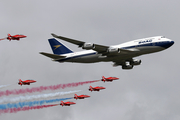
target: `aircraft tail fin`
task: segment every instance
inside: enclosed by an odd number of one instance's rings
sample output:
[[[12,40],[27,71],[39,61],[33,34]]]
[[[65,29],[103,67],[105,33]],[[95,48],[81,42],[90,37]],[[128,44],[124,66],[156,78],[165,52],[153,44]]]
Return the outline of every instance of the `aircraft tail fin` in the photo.
[[[8,32],[8,37],[12,37],[11,36]]]
[[[74,97],[77,101],[77,94],[75,94]]]
[[[89,91],[93,92],[92,91],[92,86],[89,86]]]
[[[11,40],[11,36],[8,32],[8,36],[7,39],[10,40]]]
[[[49,43],[52,49],[53,53],[58,55],[70,53],[72,53],[74,52],[61,43],[54,38],[51,39],[47,39],[49,40]]]
[[[20,82],[23,82],[21,81],[23,80],[19,79]]]
[[[102,81],[106,82],[105,81],[105,77],[103,76],[102,76]]]
[[[61,105],[62,105],[63,107],[64,103],[62,100],[60,104]]]
[[[18,84],[22,86],[22,82],[24,82],[20,79],[19,78],[19,83]]]

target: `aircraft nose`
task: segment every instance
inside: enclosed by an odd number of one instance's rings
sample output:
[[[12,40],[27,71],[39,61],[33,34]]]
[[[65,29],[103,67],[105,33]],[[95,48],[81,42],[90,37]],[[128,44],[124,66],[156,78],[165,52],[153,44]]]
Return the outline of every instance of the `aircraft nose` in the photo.
[[[175,42],[171,40],[167,42],[166,43],[164,46],[166,48],[167,48],[171,47],[174,43]]]
[[[171,41],[168,43],[169,45],[170,48],[174,43],[174,41]]]

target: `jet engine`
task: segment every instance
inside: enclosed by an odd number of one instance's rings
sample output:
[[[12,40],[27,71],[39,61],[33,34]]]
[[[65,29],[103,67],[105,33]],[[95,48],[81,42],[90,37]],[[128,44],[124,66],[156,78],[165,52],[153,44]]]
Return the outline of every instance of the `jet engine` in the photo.
[[[122,64],[122,69],[132,69],[133,68],[133,64],[132,66],[129,62],[126,62],[123,66]]]
[[[108,48],[107,51],[107,53],[120,53],[120,49],[118,48]]]
[[[141,64],[141,60],[135,59],[134,59],[129,63],[132,65],[140,65]]]
[[[83,44],[82,48],[88,50],[96,48],[95,47],[95,45],[91,43],[84,43],[84,46]]]

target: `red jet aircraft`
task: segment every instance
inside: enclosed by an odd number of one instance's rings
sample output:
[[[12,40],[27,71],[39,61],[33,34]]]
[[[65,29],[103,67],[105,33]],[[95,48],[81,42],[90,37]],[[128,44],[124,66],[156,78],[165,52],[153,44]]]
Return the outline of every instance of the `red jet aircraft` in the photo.
[[[76,103],[68,101],[69,102],[65,102],[61,101],[60,105],[65,106],[69,106],[75,104],[76,104]]]
[[[0,39],[1,40],[8,39],[9,41],[14,40],[19,40],[20,38],[24,38],[28,36],[22,35],[17,35],[19,34],[11,36],[9,33],[7,38]]]
[[[77,99],[75,100],[79,99],[83,99],[91,96],[85,95],[79,95],[79,97],[76,93],[74,96],[74,99]]]
[[[111,82],[114,80],[118,80],[120,78],[115,77],[111,77],[105,78],[103,75],[102,77],[102,81],[106,82],[104,81]]]
[[[18,84],[22,86],[23,85],[30,85],[30,83],[33,83],[37,81],[33,80],[27,80],[23,81],[20,79],[19,78],[19,83]]]
[[[92,91],[90,92],[95,91],[99,91],[103,89],[105,89],[105,87],[99,87],[101,86],[94,87],[90,86],[89,89],[89,91]]]

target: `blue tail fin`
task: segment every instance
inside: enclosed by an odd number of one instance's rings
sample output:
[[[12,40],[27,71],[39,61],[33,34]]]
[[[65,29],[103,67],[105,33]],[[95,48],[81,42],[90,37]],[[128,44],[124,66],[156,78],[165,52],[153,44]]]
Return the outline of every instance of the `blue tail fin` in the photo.
[[[52,49],[53,53],[58,55],[70,53],[73,53],[73,51],[72,51],[65,46],[54,38],[50,39],[48,39]]]

